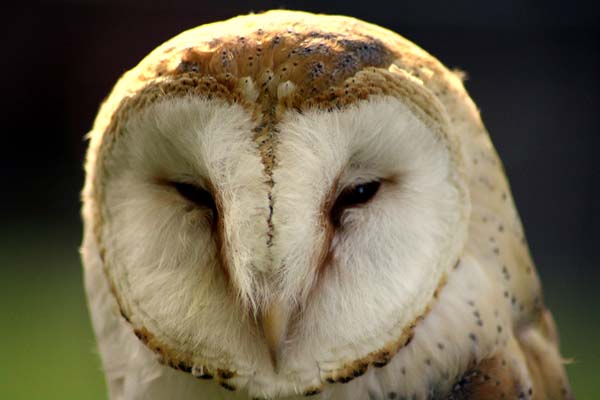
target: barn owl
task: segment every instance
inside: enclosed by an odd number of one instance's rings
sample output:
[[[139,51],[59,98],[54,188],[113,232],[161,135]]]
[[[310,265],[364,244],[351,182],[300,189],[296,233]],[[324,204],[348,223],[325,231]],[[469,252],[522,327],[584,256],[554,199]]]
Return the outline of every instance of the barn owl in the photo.
[[[397,34],[353,18],[277,10],[193,28],[162,44],[122,77],[102,105],[89,136],[83,204],[84,234],[82,255],[88,303],[111,399],[271,399],[312,397],[322,399],[572,399],[551,314],[544,305],[540,284],[502,167],[475,105],[464,89],[461,78],[423,50]]]

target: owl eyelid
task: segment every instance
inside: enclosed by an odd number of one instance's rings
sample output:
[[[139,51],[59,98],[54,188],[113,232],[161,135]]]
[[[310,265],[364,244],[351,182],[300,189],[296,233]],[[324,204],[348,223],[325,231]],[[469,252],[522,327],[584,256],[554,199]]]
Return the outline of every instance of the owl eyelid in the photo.
[[[330,210],[331,221],[335,227],[341,226],[341,216],[346,209],[363,205],[371,201],[379,191],[381,186],[381,180],[374,180],[372,181],[358,184],[345,188],[337,197]]]
[[[214,199],[209,190],[207,190],[200,186],[193,183],[173,181],[168,183],[176,190],[181,197],[195,205],[212,210],[215,216],[217,215],[217,207]]]

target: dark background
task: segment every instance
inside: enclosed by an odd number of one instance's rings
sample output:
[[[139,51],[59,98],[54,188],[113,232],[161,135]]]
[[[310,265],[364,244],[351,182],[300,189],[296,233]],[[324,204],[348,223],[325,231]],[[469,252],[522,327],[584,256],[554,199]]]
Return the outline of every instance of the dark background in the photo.
[[[574,360],[568,369],[578,399],[600,397],[600,332],[599,211],[600,164],[598,160],[600,87],[600,11],[591,2],[553,1],[367,1],[285,1],[253,3],[252,7],[241,1],[152,1],[148,2],[84,0],[80,1],[50,1],[27,7],[4,8],[4,21],[0,27],[2,97],[0,101],[2,136],[0,147],[1,200],[0,217],[0,351],[6,358],[0,365],[0,396],[7,399],[104,398],[104,389],[82,290],[78,248],[81,238],[79,192],[83,182],[84,135],[91,127],[99,104],[119,77],[156,46],[186,28],[252,11],[282,8],[351,15],[392,29],[423,47],[451,68],[457,67],[469,73],[466,86],[477,105],[505,166],[545,289],[547,303],[551,306],[561,331],[563,355]]]

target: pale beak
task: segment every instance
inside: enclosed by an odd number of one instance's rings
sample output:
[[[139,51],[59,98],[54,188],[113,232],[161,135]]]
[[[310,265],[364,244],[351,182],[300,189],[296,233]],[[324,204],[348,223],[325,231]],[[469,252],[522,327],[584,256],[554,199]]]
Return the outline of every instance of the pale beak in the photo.
[[[271,362],[276,373],[278,373],[279,362],[283,343],[286,337],[290,316],[289,308],[287,305],[280,302],[274,302],[264,312],[261,319],[261,325],[270,356]]]

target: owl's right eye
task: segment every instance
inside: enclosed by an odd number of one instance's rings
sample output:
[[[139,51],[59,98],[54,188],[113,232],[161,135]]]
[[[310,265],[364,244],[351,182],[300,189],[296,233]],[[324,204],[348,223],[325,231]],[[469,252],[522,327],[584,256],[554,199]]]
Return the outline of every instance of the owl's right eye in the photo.
[[[341,217],[343,212],[347,209],[365,204],[371,200],[377,193],[381,185],[381,181],[373,181],[364,183],[345,189],[336,200],[331,209],[331,219],[335,227],[339,227],[341,224]]]
[[[199,207],[206,208],[212,211],[214,216],[217,217],[217,207],[213,197],[208,191],[196,185],[189,183],[178,182],[174,182],[173,185],[174,187],[181,196],[190,202]]]

